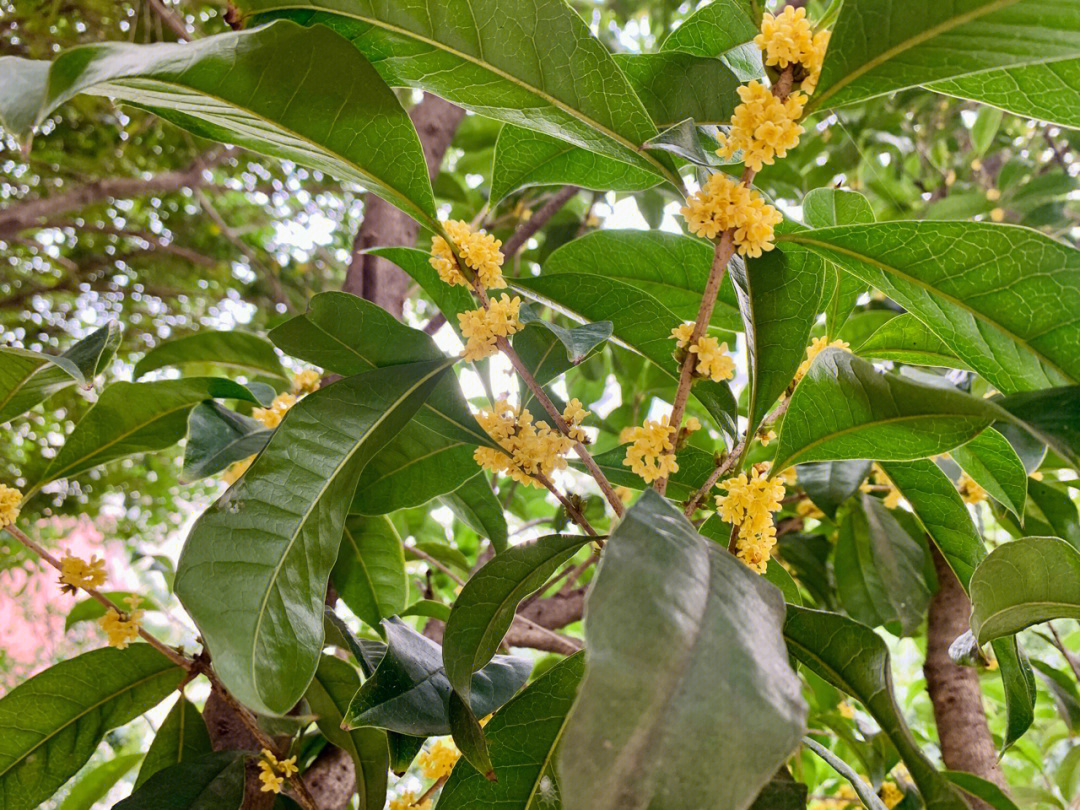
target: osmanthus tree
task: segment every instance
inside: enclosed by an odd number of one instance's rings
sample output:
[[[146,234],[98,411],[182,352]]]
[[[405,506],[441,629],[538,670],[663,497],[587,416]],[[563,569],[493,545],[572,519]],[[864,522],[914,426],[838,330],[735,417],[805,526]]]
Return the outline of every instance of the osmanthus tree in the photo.
[[[1080,522],[1070,493],[1080,451],[1080,252],[1052,235],[1002,221],[1022,211],[1028,224],[1054,229],[1070,185],[1048,194],[1015,166],[965,210],[930,190],[942,218],[911,219],[836,184],[862,157],[821,146],[859,110],[902,92],[915,109],[935,93],[979,103],[971,154],[985,152],[1007,113],[1080,126],[1080,6],[1070,0],[965,0],[953,3],[858,1],[767,11],[756,0],[715,0],[692,13],[651,53],[613,54],[564,0],[409,0],[242,0],[230,15],[238,30],[176,44],[75,46],[50,61],[0,57],[0,127],[26,140],[79,94],[104,95],[157,115],[194,135],[296,163],[363,187],[416,222],[419,246],[372,249],[406,273],[443,316],[465,350],[449,355],[427,334],[352,293],[323,292],[264,335],[205,330],[157,345],[120,381],[112,376],[120,328],[110,323],[57,355],[8,346],[0,350],[0,421],[13,425],[66,388],[101,388],[60,448],[29,475],[0,487],[0,520],[8,535],[55,568],[85,618],[98,618],[110,644],[42,671],[0,698],[0,808],[18,810],[46,804],[91,759],[105,735],[181,691],[145,753],[108,760],[77,783],[64,802],[88,807],[141,761],[127,808],[345,807],[378,808],[804,808],[807,804],[944,809],[1054,805],[1070,796],[1007,782],[997,760],[1035,723],[1035,675],[1019,641],[1052,639],[1069,667],[1078,667],[1051,620],[1080,619]],[[171,646],[141,626],[151,602],[108,590],[102,561],[56,554],[19,513],[57,485],[134,455],[163,453],[183,441],[184,481],[221,475],[230,485],[191,527],[176,569],[175,594],[200,633],[197,650]],[[423,144],[395,89],[416,88],[500,125],[484,201],[462,186],[451,219],[437,205]],[[638,196],[644,211],[675,198],[684,231],[580,229],[554,215],[580,188]],[[926,685],[938,722],[938,742],[912,733],[893,686],[889,646],[877,629],[926,642]],[[564,186],[502,244],[506,208],[526,187]],[[1036,661],[1071,729],[1080,703],[1073,674]],[[506,260],[546,226],[538,272]],[[196,678],[211,684],[203,711],[182,695]],[[980,683],[1006,706],[988,725]],[[407,559],[431,564],[426,582],[409,584]]]

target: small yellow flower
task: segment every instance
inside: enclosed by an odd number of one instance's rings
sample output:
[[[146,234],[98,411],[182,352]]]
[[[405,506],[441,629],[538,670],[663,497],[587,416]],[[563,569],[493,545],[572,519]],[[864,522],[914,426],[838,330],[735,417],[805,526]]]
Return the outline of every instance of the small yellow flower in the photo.
[[[902,495],[885,473],[877,464],[874,464],[872,478],[874,484],[878,487],[889,487],[882,499],[882,505],[889,509],[893,509],[897,507],[902,499]],[[868,480],[860,485],[860,491],[867,493],[873,492],[875,490]]]
[[[21,492],[17,489],[0,484],[0,530],[1,530],[14,523],[17,518],[20,511],[23,496]]]
[[[289,409],[298,401],[297,397],[291,393],[282,393],[277,395],[268,408],[255,408],[252,412],[252,416],[267,428],[272,429],[278,427]]]
[[[590,415],[590,411],[586,410],[577,398],[572,398],[567,405],[563,413],[563,417],[566,422],[569,429],[570,438],[578,442],[586,443],[589,439],[587,434],[581,426],[585,418]]]
[[[674,439],[675,429],[669,425],[669,417],[666,416],[659,420],[646,420],[643,425],[632,428],[629,434],[630,443],[627,448],[623,465],[628,466],[647,483],[677,472],[679,468],[674,451]]]
[[[945,180],[945,185],[950,186],[954,184],[957,179],[957,175],[954,169],[950,169],[946,175]]]
[[[890,810],[904,800],[905,794],[894,782],[890,781],[883,782],[878,792],[879,797],[885,805]]]
[[[803,76],[802,89],[812,93],[817,83],[829,40],[829,31],[822,31],[815,35],[803,9],[787,6],[780,15],[763,14],[760,34],[753,40],[764,51],[766,64],[783,69],[792,64],[801,66]]]
[[[506,474],[520,483],[540,487],[544,486],[532,476],[539,474],[549,476],[555,469],[566,469],[565,456],[573,447],[573,440],[562,435],[543,422],[536,424],[528,409],[519,409],[500,398],[491,411],[481,411],[476,415],[479,422],[501,449],[478,447],[474,452],[474,458],[480,466],[493,472]],[[588,415],[587,411],[581,410],[572,413]],[[575,422],[571,430],[580,430]]]
[[[519,319],[521,300],[516,295],[512,300],[504,292],[500,299],[491,298],[488,307],[459,313],[458,317],[462,335],[467,339],[464,356],[465,361],[475,361],[495,354],[497,350],[497,338],[510,336],[521,330],[523,325]]]
[[[318,390],[321,380],[321,376],[319,372],[313,369],[304,369],[294,375],[292,382],[292,393],[299,395],[304,394],[311,393]]]
[[[830,343],[826,337],[814,337],[811,344],[807,349],[807,359],[799,366],[795,376],[796,381],[801,380],[809,369],[814,359],[823,351],[827,348],[833,348],[848,349],[850,345],[846,342],[841,340],[835,340]]]
[[[99,624],[106,633],[108,645],[122,650],[139,637],[139,621],[145,613],[137,608],[141,602],[141,597],[133,594],[125,600],[129,609],[123,614],[114,607],[110,607],[105,615],[98,620]]]
[[[837,706],[838,711],[843,718],[850,719],[854,719],[855,715],[854,709],[848,701],[841,701]]]
[[[738,88],[737,92],[742,102],[736,107],[732,119],[729,133],[718,138],[720,145],[716,153],[725,158],[731,158],[740,151],[744,165],[756,173],[765,165],[772,165],[777,157],[784,158],[788,151],[796,146],[804,129],[799,123],[808,96],[799,92],[793,92],[785,100],[781,100],[759,81],[755,80]]]
[[[770,429],[763,433],[759,433],[758,437],[761,445],[765,448],[778,437],[774,429]]]
[[[418,756],[417,761],[425,778],[436,780],[449,776],[460,756],[460,752],[453,743],[441,740],[437,740],[430,748],[424,751]]]
[[[805,519],[822,519],[825,515],[809,498],[803,498],[796,506],[796,511],[799,516]]]
[[[1031,478],[1038,481],[1043,481],[1043,473],[1037,470],[1033,472],[1028,476]]]
[[[996,207],[990,211],[990,218],[994,223],[1002,223],[1006,217],[1005,210],[999,207]]]
[[[389,804],[389,810],[431,810],[432,804],[430,799],[424,801],[416,804],[417,798],[414,792],[410,791],[405,791],[399,795],[396,799],[392,799]]]
[[[221,475],[222,479],[226,484],[231,485],[241,478],[247,471],[250,467],[256,456],[252,455],[247,458],[232,464]]]
[[[616,494],[622,502],[628,504],[634,495],[634,491],[629,488],[622,486],[616,486],[614,490]]]
[[[971,161],[970,166],[972,170],[977,172],[981,170],[983,166],[980,159],[976,158]]]
[[[744,473],[727,479],[719,484],[720,488],[726,490],[727,494],[716,497],[716,503],[721,520],[739,528],[736,541],[737,555],[748,567],[759,573],[764,573],[773,548],[776,542],[776,528],[773,521],[773,513],[779,511],[785,489],[781,480],[769,479],[754,469],[749,476]]]
[[[476,231],[465,221],[450,220],[444,223],[445,230],[457,247],[462,260],[475,273],[480,286],[486,289],[502,288],[506,285],[501,269],[504,259],[501,249],[502,243],[482,230]],[[432,241],[432,255],[429,261],[439,274],[441,280],[451,285],[471,286],[462,273],[450,246],[442,236],[435,236]]]
[[[965,472],[962,472],[959,480],[957,486],[962,498],[966,503],[974,505],[979,503],[986,499],[987,495],[986,491]]]
[[[259,771],[259,778],[262,783],[260,791],[279,793],[283,790],[284,780],[296,774],[298,770],[295,756],[279,761],[271,750],[264,748],[261,752],[261,757],[258,763]]]
[[[711,175],[701,189],[689,198],[680,212],[686,220],[688,230],[693,234],[712,239],[722,232],[732,228],[734,242],[741,255],[755,257],[773,249],[774,227],[784,219],[778,210],[765,202],[758,192],[732,180],[727,175],[718,172]],[[672,336],[681,343],[690,341],[684,324],[672,331]]]
[[[96,556],[92,557],[89,562],[72,555],[69,550],[61,561],[61,573],[59,581],[63,592],[73,594],[79,589],[98,589],[106,582],[106,576],[104,568],[105,562]]]
[[[686,418],[683,424],[683,429],[687,434],[699,431],[702,427],[700,421],[695,417],[691,416]]]

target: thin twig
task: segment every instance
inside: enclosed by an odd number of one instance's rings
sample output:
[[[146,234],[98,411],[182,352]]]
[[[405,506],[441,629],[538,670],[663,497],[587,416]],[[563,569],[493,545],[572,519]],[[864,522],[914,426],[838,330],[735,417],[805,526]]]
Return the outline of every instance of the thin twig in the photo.
[[[415,547],[409,546],[408,551],[431,565],[437,568],[445,574],[459,585],[464,585],[465,581],[444,564],[432,556]]]
[[[445,776],[441,777],[430,787],[425,791],[423,795],[409,806],[410,808],[422,806],[428,799],[446,783],[449,778],[449,774]]]
[[[1051,622],[1046,622],[1054,640],[1054,645],[1063,656],[1070,667],[1076,679],[1080,682],[1080,666],[1065,646],[1057,630]]]
[[[566,185],[543,205],[539,210],[523,223],[519,227],[507,240],[502,249],[505,259],[515,256],[524,244],[546,224],[579,190],[576,186]]]

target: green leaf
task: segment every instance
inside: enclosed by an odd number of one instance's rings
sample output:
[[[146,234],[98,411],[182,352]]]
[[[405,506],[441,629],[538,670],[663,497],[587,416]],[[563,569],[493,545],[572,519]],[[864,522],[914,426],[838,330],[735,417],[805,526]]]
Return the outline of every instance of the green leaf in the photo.
[[[998,108],[984,106],[979,109],[971,130],[971,135],[974,157],[981,157],[989,150],[998,131],[1003,118],[1003,112]]]
[[[837,508],[857,491],[870,472],[871,461],[856,459],[855,460],[814,462],[797,465],[796,470],[798,484],[815,505],[831,519],[835,518]]]
[[[555,571],[590,540],[586,535],[549,535],[530,542],[511,546],[485,563],[466,583],[455,600],[443,638],[443,661],[446,674],[453,688],[467,700],[470,696],[472,676],[492,659],[511,625],[520,602],[545,584]]]
[[[198,709],[181,694],[158,730],[147,752],[134,786],[135,791],[156,773],[173,766],[212,753],[211,741],[204,721]]]
[[[929,810],[966,810],[967,806],[945,778],[934,768],[912,736],[904,720],[894,696],[889,654],[884,641],[867,626],[837,614],[788,605],[784,632],[789,650],[802,664],[835,687],[859,700],[892,742],[916,784]]]
[[[105,615],[106,608],[94,599],[89,597],[76,603],[71,609],[65,619],[65,633],[75,625],[81,622],[95,620]],[[135,594],[125,591],[114,591],[101,594],[121,610],[127,610],[126,599]],[[143,598],[141,606],[142,610],[161,610],[154,600]]]
[[[565,729],[567,714],[573,704],[584,667],[584,653],[577,653],[551,667],[497,713],[484,729],[493,768],[498,781],[492,782],[480,772],[464,763],[456,766],[440,795],[438,810],[464,810],[468,808],[505,806],[511,808],[528,808],[550,796],[556,785],[549,773],[555,752]]]
[[[945,776],[967,794],[983,801],[996,810],[1019,810],[1019,808],[999,786],[976,775],[967,772],[946,770]]]
[[[715,0],[696,11],[684,20],[661,44],[661,51],[677,50],[701,56],[717,56],[753,39],[758,34],[761,15],[760,6],[757,0]]]
[[[531,324],[548,331],[564,346],[570,366],[579,365],[598,346],[610,338],[612,331],[611,321],[602,321],[568,329],[550,321],[546,321],[539,317],[528,304],[521,306],[520,321],[527,326]]]
[[[831,188],[819,188],[811,191],[804,197],[802,206],[804,219],[810,227],[815,228],[874,222],[875,216],[868,200],[856,191]],[[831,337],[836,336],[857,304],[859,297],[866,292],[867,286],[864,282],[842,271],[830,264],[828,266],[826,320],[826,334]]]
[[[0,425],[25,412],[62,390],[75,384],[89,388],[112,359],[121,336],[119,322],[111,321],[104,326],[76,343],[60,355],[55,356],[12,347],[0,346]]]
[[[1015,394],[994,400],[1004,409],[1021,421],[1022,425],[1037,438],[1057,451],[1075,467],[1080,469],[1080,386],[1067,386],[1058,388]]]
[[[783,766],[764,787],[748,810],[807,810],[808,786],[795,780],[786,766]]]
[[[1060,60],[988,71],[933,83],[926,86],[934,91],[991,105],[1015,114],[1075,129],[1080,126],[1080,59],[1069,58]]]
[[[658,128],[662,130],[689,118],[700,124],[720,125],[729,123],[735,107],[742,102],[736,92],[744,80],[723,60],[671,50],[659,53],[615,54],[615,61],[629,80]]]
[[[777,587],[783,595],[785,602],[801,605],[803,601],[798,586],[790,574],[780,563],[777,558],[773,557],[767,563],[766,571],[761,577]],[[703,536],[727,548],[731,533],[731,525],[721,520],[717,514],[713,514],[698,528],[698,532]]]
[[[859,356],[908,364],[967,369],[967,364],[960,360],[944,341],[910,313],[904,313],[889,320],[867,338],[855,351]]]
[[[1037,528],[1039,534],[1046,534],[1060,537],[1074,547],[1080,549],[1080,515],[1075,504],[1067,491],[1057,486],[1032,479],[1029,483],[1028,518],[1027,524],[1033,533]]]
[[[886,806],[870,785],[859,776],[857,772],[829,750],[807,736],[802,743],[821,758],[848,781],[864,805],[871,810],[886,810]]]
[[[1028,474],[1021,460],[1003,435],[992,429],[987,429],[965,445],[955,448],[952,452],[952,457],[962,469],[992,497],[1015,514],[1022,521],[1027,497]]]
[[[657,131],[642,104],[604,46],[592,35],[582,18],[561,0],[525,0],[510,12],[496,0],[475,0],[468,6],[447,6],[439,0],[419,0],[411,5],[383,4],[366,0],[244,0],[239,7],[243,14],[284,12],[308,24],[322,23],[344,34],[373,64],[390,86],[418,87],[481,115],[546,133],[587,149],[668,177],[669,171],[661,164],[636,150]]]
[[[1075,733],[1080,725],[1080,692],[1078,692],[1075,676],[1062,670],[1057,669],[1043,661],[1035,660],[1032,664],[1052,697],[1059,714],[1071,733]]]
[[[719,545],[700,536],[680,512],[650,489],[627,512],[606,543],[603,562],[591,590],[585,625],[587,665],[579,696],[570,716],[559,756],[563,803],[567,810],[697,806],[705,795],[717,807],[746,808],[796,747],[804,729],[806,710],[798,682],[790,668],[780,633],[783,600],[778,590],[756,575]],[[732,738],[754,739],[754,746],[730,746]],[[699,767],[705,757],[710,767]]]
[[[114,806],[114,810],[238,810],[244,797],[245,777],[245,762],[243,752],[228,750],[185,761],[157,773],[130,796]]]
[[[189,413],[182,477],[185,482],[191,482],[214,475],[226,469],[232,464],[243,460],[261,451],[274,432],[265,428],[262,424],[214,401],[210,400],[197,404]]]
[[[657,185],[661,180],[656,174],[622,161],[589,151],[557,138],[507,123],[503,126],[495,145],[489,201],[493,207],[515,191],[524,187],[568,184],[599,191],[641,191]]]
[[[436,619],[445,623],[449,619],[451,608],[446,604],[432,600],[425,599],[421,599],[410,605],[400,612],[400,617],[415,616],[421,616]]]
[[[824,109],[871,98],[910,87],[996,69],[1021,66],[1075,56],[1080,47],[1080,11],[1070,2],[1044,2],[1040,0],[973,0],[944,4],[923,0],[901,4],[882,4],[876,0],[848,0],[843,6],[834,29],[818,86],[807,110]]]
[[[88,761],[106,732],[123,725],[154,706],[174,690],[183,678],[184,671],[148,644],[136,643],[121,651],[113,648],[97,649],[62,662],[19,684],[0,699],[0,795],[4,796],[4,810],[33,810],[47,799]]]
[[[1037,696],[1034,674],[1027,658],[1021,650],[1016,635],[994,640],[991,644],[997,661],[1004,691],[1006,706],[1006,730],[1001,751],[1007,750],[1030,728],[1034,720],[1034,712]]]
[[[870,363],[839,349],[828,349],[819,354],[793,394],[780,433],[773,470],[779,472],[791,465],[808,461],[871,458],[894,460],[908,460],[937,455],[968,441],[993,422],[1001,412],[990,403],[957,391],[916,383],[902,377],[878,373]]]
[[[331,578],[340,597],[355,615],[375,630],[380,630],[382,620],[399,614],[405,606],[408,596],[408,586],[402,540],[391,520],[385,516],[365,518],[351,515],[346,521],[337,560],[331,573]]]
[[[5,98],[0,104],[0,117],[12,123],[15,132],[24,132],[43,121],[59,105],[82,92],[109,96],[142,107],[200,136],[236,144],[273,157],[290,160],[365,187],[429,227],[436,228],[434,199],[419,138],[395,95],[367,61],[344,38],[323,27],[306,28],[285,20],[260,28],[208,37],[189,43],[140,45],[116,43],[75,47],[61,54],[42,78],[48,82],[38,110],[19,110],[22,100]]]
[[[405,326],[378,305],[347,293],[327,292],[311,297],[306,314],[291,319],[270,331],[270,339],[286,353],[343,376],[350,376],[373,369],[414,362],[442,359],[443,355],[432,339],[421,331]],[[460,442],[494,446],[469,411],[453,375],[446,375],[417,415],[417,422],[437,433]]]
[[[205,330],[160,343],[143,356],[136,364],[133,373],[133,380],[161,368],[172,366],[183,366],[190,363],[211,364],[250,373],[266,374],[283,379],[288,379],[271,342],[262,336],[238,330],[232,331]]]
[[[449,507],[456,517],[480,535],[488,538],[495,553],[501,553],[507,548],[508,536],[508,529],[502,505],[496,497],[486,476],[482,473],[475,475],[460,487],[442,498],[442,503]]]
[[[556,249],[543,264],[543,275],[566,274],[587,274],[607,277],[643,290],[655,298],[683,321],[695,321],[713,259],[713,247],[709,242],[663,231],[617,230],[604,229],[591,232]],[[735,291],[729,281],[723,281],[711,321],[711,325],[728,330],[742,330],[742,322]]]
[[[914,540],[878,499],[863,495],[844,510],[840,521],[834,564],[838,592],[845,611],[858,621],[872,627],[894,624],[898,625],[898,635],[913,636],[925,617],[931,595],[930,589],[923,574],[926,558],[923,546]]]
[[[1080,251],[1026,228],[988,223],[923,221],[853,225],[783,234],[777,239],[805,246],[886,294],[933,330],[963,361],[1005,394],[1080,381],[1080,323],[1073,314],[1080,309]]]
[[[729,162],[717,155],[719,144],[712,130],[697,125],[692,118],[686,118],[664,130],[645,144],[645,148],[671,153],[698,167],[717,167]],[[655,212],[639,206],[650,228],[654,230],[660,227],[663,217],[663,206],[665,201],[661,198]]]
[[[356,784],[360,810],[383,810],[386,798],[389,752],[386,734],[381,730],[369,728],[347,731],[342,728],[342,723],[350,701],[361,685],[359,674],[351,665],[332,656],[323,654],[320,659],[318,668],[305,696],[313,712],[318,715],[318,725],[320,730],[332,744],[347,752],[353,760],[357,777]]]
[[[107,462],[136,454],[167,449],[186,436],[188,415],[191,409],[204,399],[225,398],[254,401],[253,395],[244,387],[230,380],[211,377],[190,377],[144,383],[117,382],[105,388],[92,408],[84,415],[34,487],[35,491],[49,481],[74,476]]]
[[[811,253],[771,251],[758,258],[730,264],[729,269],[739,302],[744,324],[749,365],[751,370],[748,432],[755,432],[773,405],[789,386],[801,362],[818,314],[825,276],[824,263]]]
[[[72,787],[62,802],[58,805],[57,810],[92,810],[100,800],[104,798],[116,783],[128,773],[144,756],[140,753],[120,754],[99,764],[81,777]]]
[[[437,272],[430,263],[431,252],[413,248],[397,247],[383,247],[370,250],[371,254],[386,259],[400,268],[415,281],[434,303],[447,319],[453,329],[460,335],[460,328],[457,315],[462,312],[475,309],[476,304],[471,294],[462,286],[451,286],[440,279]],[[386,364],[386,360],[375,360],[380,365]],[[313,313],[309,311],[308,317],[312,319]],[[316,321],[323,322],[316,317]]]
[[[380,369],[342,379],[300,400],[287,415],[246,475],[202,514],[192,529],[178,563],[175,590],[209,646],[218,675],[234,695],[248,706],[263,713],[280,714],[292,709],[314,675],[323,641],[323,603],[331,568],[339,550],[346,511],[363,467],[407,423],[448,370],[449,359]]]
[[[475,715],[460,694],[455,690],[450,695],[448,701],[448,710],[451,733],[454,741],[461,752],[462,758],[488,779],[495,780],[495,775],[483,729]]]
[[[449,701],[452,688],[443,668],[441,647],[434,642],[413,630],[398,619],[389,619],[382,624],[388,641],[386,652],[375,671],[355,695],[345,718],[350,729],[371,726],[413,736],[445,735],[450,733]],[[507,702],[525,682],[532,665],[523,659],[507,656],[496,656],[494,660],[472,677],[469,703],[476,717],[486,716]]]
[[[990,553],[976,569],[971,578],[970,591],[972,606],[971,626],[979,644],[1016,633],[1031,625],[1058,618],[1080,618],[1080,553],[1073,546],[1056,537],[1028,537],[1001,545]]]

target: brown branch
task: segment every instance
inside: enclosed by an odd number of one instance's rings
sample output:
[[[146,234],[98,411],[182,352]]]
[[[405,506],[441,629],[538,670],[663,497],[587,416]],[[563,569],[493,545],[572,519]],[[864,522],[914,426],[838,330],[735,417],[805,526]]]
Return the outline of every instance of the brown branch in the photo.
[[[502,248],[505,259],[512,258],[530,238],[538,232],[579,190],[576,186],[566,185],[550,199],[531,217],[523,223],[519,227],[508,239]]]

